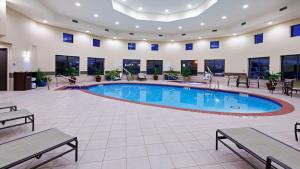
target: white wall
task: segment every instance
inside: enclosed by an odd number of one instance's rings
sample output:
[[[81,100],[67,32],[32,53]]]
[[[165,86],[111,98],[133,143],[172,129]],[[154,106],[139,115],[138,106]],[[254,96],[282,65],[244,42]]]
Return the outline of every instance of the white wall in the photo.
[[[198,72],[204,71],[204,59],[226,59],[225,71],[238,73],[247,72],[248,60],[249,57],[257,57],[270,56],[271,60],[270,67],[271,71],[280,71],[280,55],[292,54],[296,54],[300,53],[300,37],[290,38],[290,27],[291,25],[300,23],[300,19],[277,25],[261,30],[239,36],[214,39],[202,40],[194,41],[194,51],[185,51],[185,42],[173,42],[159,43],[159,52],[151,52],[151,42],[137,41],[137,51],[127,51],[127,45],[128,41],[107,39],[102,37],[95,37],[101,39],[101,48],[96,48],[92,46],[92,35],[58,28],[38,23],[29,19],[8,8],[6,21],[7,27],[6,37],[0,38],[0,42],[11,43],[11,62],[9,68],[10,72],[19,71],[34,71],[40,68],[44,71],[55,72],[55,55],[59,54],[76,56],[80,56],[80,67],[81,71],[87,71],[87,57],[91,56],[105,58],[105,67],[107,71],[121,66],[123,58],[141,59],[141,70],[146,71],[146,60],[153,60],[157,59],[164,60],[164,70],[169,70],[168,65],[179,71],[180,69],[180,60],[193,59],[198,60]],[[74,34],[74,44],[63,43],[62,36],[63,32]],[[264,43],[259,45],[255,45],[253,40],[254,34],[264,32]],[[209,50],[209,42],[212,40],[220,40],[220,49]],[[24,55],[24,51],[29,51],[31,56],[29,60]]]

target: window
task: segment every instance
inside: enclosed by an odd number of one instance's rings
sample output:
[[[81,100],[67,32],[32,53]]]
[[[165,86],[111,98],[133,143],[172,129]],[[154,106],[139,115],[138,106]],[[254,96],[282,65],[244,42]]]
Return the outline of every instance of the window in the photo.
[[[128,50],[136,50],[136,43],[128,43]]]
[[[100,40],[98,39],[93,39],[93,46],[96,47],[100,47]]]
[[[267,78],[269,70],[270,57],[262,57],[260,58],[249,58],[249,68],[248,72],[249,78],[257,79],[258,78],[263,78],[263,79]]]
[[[300,79],[300,54],[298,55],[294,55],[282,56],[282,61],[281,72],[283,72],[283,78],[286,79]]]
[[[157,44],[152,44],[151,46],[151,50],[154,51],[158,51],[159,49],[159,45]]]
[[[216,76],[224,76],[225,72],[225,60],[223,59],[216,59],[214,60],[205,60],[205,66],[204,64],[205,70],[205,71],[209,72],[209,70]]]
[[[198,63],[197,60],[182,60],[181,63],[181,73],[183,69],[186,68],[190,69],[192,73],[192,75],[196,76],[198,73],[198,69],[197,71],[198,67]]]
[[[73,43],[73,34],[63,33],[63,42],[69,43]]]
[[[140,73],[140,60],[130,59],[123,59],[123,68],[124,68],[133,74],[136,75],[139,73]],[[123,71],[125,73],[126,73],[124,69]]]
[[[219,41],[211,41],[210,44],[210,49],[215,49],[219,48]]]
[[[264,38],[263,33],[259,34],[258,34],[254,36],[255,45],[256,44],[264,43],[263,42]]]
[[[58,75],[68,76],[68,70],[71,68],[75,68],[77,72],[77,77],[79,74],[79,57],[75,56],[56,55],[56,64],[55,73],[56,77]]]
[[[291,26],[291,37],[295,37],[300,36],[300,24],[296,25]]]
[[[160,76],[162,74],[163,70],[163,60],[147,60],[147,74],[152,75],[154,72],[154,68],[157,68],[159,72]]]
[[[186,44],[186,50],[193,50],[193,43],[188,43],[190,44]]]
[[[88,75],[96,75],[99,71],[100,75],[102,75],[104,74],[104,58],[98,58],[88,57]]]

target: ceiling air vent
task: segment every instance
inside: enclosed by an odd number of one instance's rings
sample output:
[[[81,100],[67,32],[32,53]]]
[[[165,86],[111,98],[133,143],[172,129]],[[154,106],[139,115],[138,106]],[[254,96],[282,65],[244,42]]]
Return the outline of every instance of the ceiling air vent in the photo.
[[[247,22],[242,22],[241,25],[243,26],[247,24]]]
[[[160,37],[163,37],[163,35],[161,34],[157,35]]]
[[[105,31],[108,32],[109,32],[109,29],[105,28]]]
[[[72,19],[73,24],[74,23],[78,23],[78,20]]]
[[[134,33],[129,33],[129,35],[134,35]]]
[[[187,34],[184,33],[180,35],[184,36]]]
[[[217,32],[219,30],[215,29],[213,30],[211,31],[213,32]]]
[[[279,9],[280,13],[281,12],[287,9],[289,7],[285,6]]]

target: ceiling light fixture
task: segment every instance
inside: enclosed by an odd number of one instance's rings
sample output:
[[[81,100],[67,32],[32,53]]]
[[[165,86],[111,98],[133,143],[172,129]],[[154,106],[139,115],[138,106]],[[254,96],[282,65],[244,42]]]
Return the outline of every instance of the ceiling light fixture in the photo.
[[[117,39],[118,38],[114,36],[113,39]]]
[[[126,2],[128,0],[121,0],[122,2]]]
[[[178,29],[182,29],[183,27],[182,26],[178,26]]]
[[[174,42],[174,40],[171,40],[171,42]]]
[[[99,15],[95,13],[93,16],[93,17],[98,18],[99,16]]]
[[[274,23],[270,21],[269,23],[268,21],[268,25],[272,25]]]
[[[238,34],[234,33],[231,35],[235,36]]]
[[[167,9],[165,9],[165,13],[169,13],[169,10]]]
[[[84,31],[87,33],[90,33],[90,31],[88,30]]]
[[[190,4],[187,5],[188,8],[192,8],[192,5]]]
[[[143,10],[143,7],[139,7],[138,10],[141,11]]]
[[[247,4],[246,4],[242,6],[244,7],[242,8],[246,9],[250,6]]]
[[[141,27],[138,25],[136,25],[135,28],[138,29]]]
[[[163,28],[159,27],[156,29],[160,30]]]
[[[43,23],[47,24],[49,22],[47,20],[43,20]]]
[[[223,21],[224,20],[227,19],[227,16],[222,16]]]
[[[121,24],[117,21],[114,23],[117,25]]]
[[[144,38],[143,41],[144,41],[148,40]]]
[[[75,2],[75,6],[80,7],[81,5],[79,2]]]
[[[206,24],[203,22],[201,22],[200,25],[203,26]]]

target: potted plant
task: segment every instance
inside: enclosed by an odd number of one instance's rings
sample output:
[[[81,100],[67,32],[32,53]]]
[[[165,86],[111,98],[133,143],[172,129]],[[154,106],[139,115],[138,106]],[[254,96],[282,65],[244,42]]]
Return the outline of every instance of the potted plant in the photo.
[[[268,83],[267,81],[266,85],[268,89],[268,90],[273,91],[274,91],[278,82],[282,75],[282,73],[280,72],[276,73],[268,73],[267,80],[268,78]]]
[[[119,78],[119,73],[118,69],[114,69],[116,70],[107,71],[105,74],[105,76],[106,80],[110,81],[113,80],[117,80],[115,79]]]
[[[157,67],[154,67],[153,70],[153,78],[154,80],[158,80],[159,70]]]
[[[190,81],[190,77],[192,74],[192,73],[191,69],[187,68],[183,68],[181,74],[183,76],[183,80],[186,81]]]
[[[177,80],[178,78],[178,73],[177,72],[173,70],[174,69],[170,67],[170,68],[169,72],[165,74],[165,80]]]
[[[101,82],[101,73],[99,69],[98,71],[97,69],[95,78],[96,82]]]
[[[38,69],[36,73],[36,83],[37,87],[45,87],[47,84],[47,79],[46,74],[39,69]]]
[[[70,84],[71,83],[75,83],[73,82],[77,80],[75,76],[78,74],[78,70],[74,67],[72,67],[68,69],[67,70],[68,77],[69,75],[71,79],[69,79]]]

